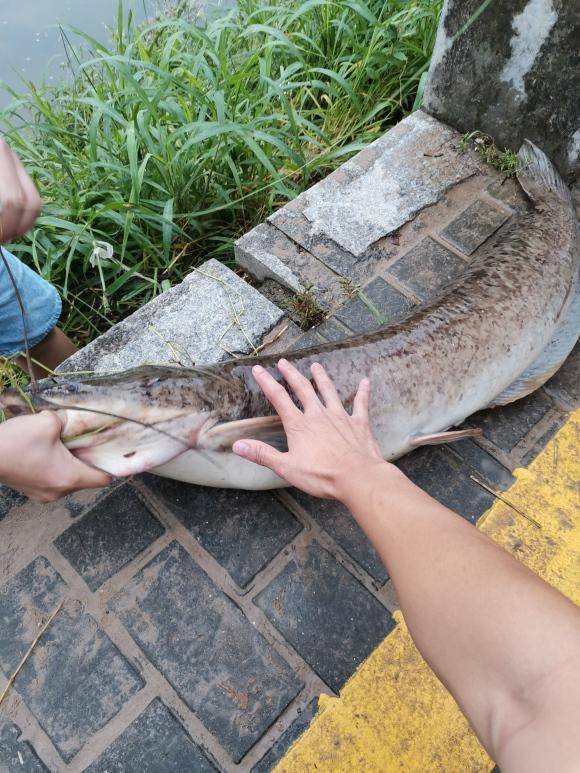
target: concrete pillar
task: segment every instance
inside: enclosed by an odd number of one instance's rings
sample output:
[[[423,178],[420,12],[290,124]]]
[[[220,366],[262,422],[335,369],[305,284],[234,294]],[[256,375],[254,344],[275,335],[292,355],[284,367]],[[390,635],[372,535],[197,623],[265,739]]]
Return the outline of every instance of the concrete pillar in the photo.
[[[445,0],[424,98],[424,109],[441,120],[465,132],[478,129],[491,135],[499,146],[517,150],[524,137],[535,141],[554,161],[569,179],[578,175],[580,144],[580,0]]]

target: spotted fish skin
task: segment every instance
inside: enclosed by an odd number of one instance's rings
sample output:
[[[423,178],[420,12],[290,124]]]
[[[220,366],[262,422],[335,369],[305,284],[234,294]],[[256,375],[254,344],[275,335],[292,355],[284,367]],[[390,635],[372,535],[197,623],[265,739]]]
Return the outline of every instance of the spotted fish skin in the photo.
[[[417,436],[436,434],[464,421],[469,415],[489,405],[526,371],[547,347],[568,313],[574,294],[579,263],[576,218],[569,191],[544,153],[526,140],[519,153],[521,168],[517,178],[532,201],[531,210],[504,227],[458,279],[444,288],[434,300],[414,310],[402,321],[356,337],[287,353],[285,357],[306,375],[312,362],[323,363],[346,405],[350,406],[361,377],[370,376],[372,394],[370,412],[374,432],[385,459],[395,459],[414,447]],[[250,369],[258,362],[279,378],[275,365],[280,354],[230,360],[201,370],[146,366],[112,376],[60,380],[29,395],[36,408],[60,409],[73,451],[87,462],[119,475],[146,470],[193,483],[242,488],[269,488],[285,484],[274,474],[232,454],[229,447],[217,448],[208,441],[222,426],[271,414],[271,409],[253,380]],[[125,434],[118,429],[125,418],[141,423],[140,442],[149,449],[143,456],[131,447],[131,423],[126,421]],[[26,411],[21,396],[11,392],[0,398],[9,414]],[[74,438],[101,425],[98,440]],[[107,443],[107,433],[115,427],[115,445]],[[167,438],[153,428],[142,426],[152,423],[164,428]]]

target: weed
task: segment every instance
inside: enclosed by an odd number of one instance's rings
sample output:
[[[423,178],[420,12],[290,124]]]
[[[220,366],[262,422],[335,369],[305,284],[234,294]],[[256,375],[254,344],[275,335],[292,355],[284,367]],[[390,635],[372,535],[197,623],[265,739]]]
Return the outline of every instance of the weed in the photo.
[[[352,297],[357,294],[360,288],[354,281],[349,278],[344,277],[339,280],[339,283],[342,291],[347,298]]]
[[[474,147],[476,153],[482,160],[491,165],[507,177],[512,177],[517,173],[519,166],[519,160],[517,154],[513,151],[506,148],[502,151],[499,150],[492,138],[488,135],[477,130],[464,134],[461,138],[459,144],[459,148],[462,153],[466,153],[469,147]]]
[[[326,316],[325,312],[319,304],[315,296],[309,288],[301,293],[295,295],[288,303],[289,309],[296,315],[298,323],[301,329],[306,330],[324,321]]]

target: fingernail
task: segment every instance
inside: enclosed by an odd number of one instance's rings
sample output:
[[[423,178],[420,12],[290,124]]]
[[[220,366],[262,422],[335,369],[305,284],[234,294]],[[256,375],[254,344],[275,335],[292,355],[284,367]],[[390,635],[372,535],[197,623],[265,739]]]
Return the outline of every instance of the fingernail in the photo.
[[[316,368],[317,369],[321,369],[322,367],[321,363],[317,362],[314,362],[311,366],[312,369]]]
[[[252,372],[255,374],[259,374],[263,372],[264,370],[264,368],[263,367],[259,365],[255,365],[254,367],[253,365]]]
[[[250,449],[249,445],[242,441],[236,441],[232,447],[233,452],[241,456],[247,456]]]
[[[289,364],[288,363],[288,361],[284,358],[283,358],[278,361],[278,366],[283,365]]]

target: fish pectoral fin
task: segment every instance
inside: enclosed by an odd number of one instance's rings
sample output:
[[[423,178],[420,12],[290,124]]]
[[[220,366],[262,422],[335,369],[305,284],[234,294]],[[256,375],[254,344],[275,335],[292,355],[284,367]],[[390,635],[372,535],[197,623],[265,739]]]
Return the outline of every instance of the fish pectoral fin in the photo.
[[[478,428],[471,428],[462,430],[441,432],[428,435],[416,436],[411,439],[411,447],[414,448],[426,445],[433,445],[454,442],[462,439],[481,436],[482,430]]]
[[[200,434],[197,444],[197,448],[215,451],[230,451],[234,442],[241,439],[253,439],[262,441],[281,451],[287,451],[287,439],[280,418],[276,416],[263,416],[243,420],[233,421],[215,425]]]

